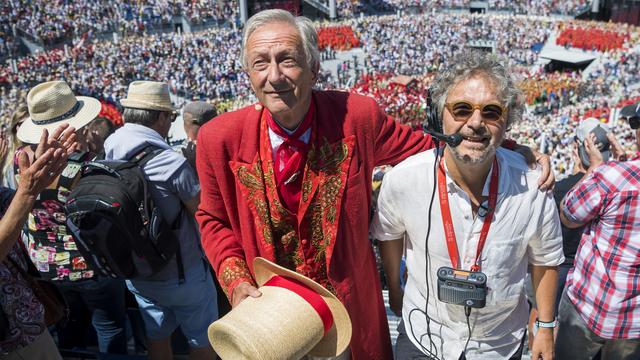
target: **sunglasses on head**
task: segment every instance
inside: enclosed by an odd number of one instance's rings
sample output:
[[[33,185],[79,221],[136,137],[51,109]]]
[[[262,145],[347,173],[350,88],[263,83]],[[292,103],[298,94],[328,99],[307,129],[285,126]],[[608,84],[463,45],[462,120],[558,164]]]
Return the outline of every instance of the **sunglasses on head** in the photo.
[[[635,116],[628,118],[629,124],[632,130],[633,128],[634,130],[640,128],[640,117],[636,116]]]
[[[492,102],[483,104],[476,104],[466,101],[457,101],[455,102],[444,104],[456,121],[467,121],[472,116],[476,109],[479,110],[483,119],[489,122],[496,122],[502,119],[507,110],[503,106],[496,102]]]

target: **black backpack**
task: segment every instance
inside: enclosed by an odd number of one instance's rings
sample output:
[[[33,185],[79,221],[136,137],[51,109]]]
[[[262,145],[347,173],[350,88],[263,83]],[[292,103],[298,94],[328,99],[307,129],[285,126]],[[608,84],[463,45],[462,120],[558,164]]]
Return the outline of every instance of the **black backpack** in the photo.
[[[67,198],[65,209],[68,226],[75,238],[78,249],[85,259],[92,262],[103,274],[110,277],[127,279],[148,277],[159,272],[176,256],[180,280],[184,282],[184,272],[180,251],[180,245],[174,229],[178,229],[180,214],[175,224],[168,224],[163,218],[159,210],[154,203],[141,167],[163,150],[148,145],[129,160],[108,160],[90,161],[83,164],[81,177]]]

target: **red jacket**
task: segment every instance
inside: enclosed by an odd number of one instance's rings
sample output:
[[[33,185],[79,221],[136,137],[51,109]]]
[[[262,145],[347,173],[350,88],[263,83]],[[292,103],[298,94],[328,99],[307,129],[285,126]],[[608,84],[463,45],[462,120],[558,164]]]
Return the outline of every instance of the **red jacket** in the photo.
[[[324,164],[309,174],[309,196],[305,196],[304,183],[300,212],[310,211],[309,203],[328,193],[333,194],[323,223],[319,231],[325,235],[327,276],[337,295],[347,309],[352,320],[353,334],[350,346],[353,359],[392,359],[392,353],[389,332],[374,255],[368,236],[368,222],[371,207],[372,173],[375,166],[386,164],[394,165],[409,156],[433,147],[433,139],[396,122],[384,114],[373,99],[359,95],[332,91],[313,91],[317,111],[314,141],[310,149],[324,158]],[[196,163],[201,183],[201,203],[196,216],[200,225],[203,247],[227,295],[242,281],[251,281],[253,259],[259,255],[275,262],[273,242],[262,218],[261,206],[266,198],[259,182],[253,181],[261,175],[259,159],[260,125],[261,112],[250,106],[234,112],[224,114],[203,126],[199,132]]]

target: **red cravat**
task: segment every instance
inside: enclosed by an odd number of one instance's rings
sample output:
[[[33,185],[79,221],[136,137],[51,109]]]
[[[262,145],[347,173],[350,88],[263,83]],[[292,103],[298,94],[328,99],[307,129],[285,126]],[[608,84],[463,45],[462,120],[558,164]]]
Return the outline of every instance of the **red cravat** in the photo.
[[[297,213],[300,197],[301,187],[303,176],[304,166],[309,145],[303,142],[300,138],[305,132],[311,128],[313,122],[315,111],[315,106],[313,100],[305,117],[302,122],[294,132],[290,134],[286,131],[276,122],[268,111],[263,111],[269,127],[273,132],[284,139],[284,142],[276,149],[274,157],[274,170],[277,188],[286,208],[294,213]]]

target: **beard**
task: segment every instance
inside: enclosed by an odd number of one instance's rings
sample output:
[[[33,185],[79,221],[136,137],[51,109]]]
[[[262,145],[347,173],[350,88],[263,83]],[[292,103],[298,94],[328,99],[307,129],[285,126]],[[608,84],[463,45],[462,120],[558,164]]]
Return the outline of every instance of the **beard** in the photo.
[[[452,155],[459,161],[465,164],[470,165],[478,165],[486,162],[491,159],[495,156],[497,145],[491,142],[482,148],[470,148],[466,147],[463,140],[462,146],[452,147],[448,147]]]

